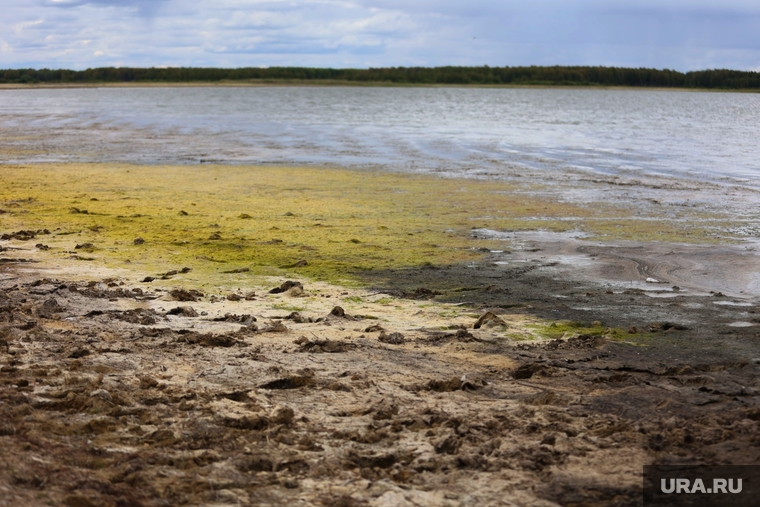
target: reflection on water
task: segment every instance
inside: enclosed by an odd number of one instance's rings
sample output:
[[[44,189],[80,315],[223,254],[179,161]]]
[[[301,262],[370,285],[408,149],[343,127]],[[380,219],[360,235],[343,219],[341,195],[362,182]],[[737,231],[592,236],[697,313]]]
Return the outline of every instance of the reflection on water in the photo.
[[[321,87],[172,87],[163,88],[131,88],[0,90],[0,162],[59,161],[118,161],[142,163],[273,163],[387,167],[400,170],[498,175],[523,168],[545,171],[576,169],[613,174],[665,174],[706,179],[739,179],[754,187],[760,173],[760,94],[568,89],[396,88]]]

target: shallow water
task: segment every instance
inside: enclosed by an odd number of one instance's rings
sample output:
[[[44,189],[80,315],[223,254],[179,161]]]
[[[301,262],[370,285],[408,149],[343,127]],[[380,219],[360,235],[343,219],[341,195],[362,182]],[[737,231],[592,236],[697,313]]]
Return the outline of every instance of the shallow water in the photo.
[[[421,88],[301,87],[168,87],[164,88],[115,88],[0,90],[0,162],[83,161],[115,161],[156,164],[235,163],[319,164],[389,168],[397,170],[496,176],[526,169],[550,172],[576,170],[625,175],[660,174],[711,181],[729,181],[760,188],[760,125],[760,94],[626,90],[546,89]]]

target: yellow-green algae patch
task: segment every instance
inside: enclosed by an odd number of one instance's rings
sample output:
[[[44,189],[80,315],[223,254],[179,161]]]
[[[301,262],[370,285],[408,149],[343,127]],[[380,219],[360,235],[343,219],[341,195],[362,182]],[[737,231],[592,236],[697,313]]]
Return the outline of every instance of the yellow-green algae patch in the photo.
[[[543,322],[527,325],[525,331],[536,339],[552,339],[569,338],[584,335],[590,335],[594,336],[601,335],[610,340],[617,341],[623,341],[639,345],[645,345],[649,343],[644,333],[637,329],[632,328],[628,330],[615,327],[607,327],[599,322],[586,323],[574,321],[558,321],[554,322]]]
[[[575,204],[537,194],[541,186],[500,181],[458,180],[431,176],[335,169],[240,166],[148,166],[79,163],[3,166],[0,193],[0,226],[3,233],[21,229],[49,229],[53,234],[38,239],[52,247],[51,253],[67,258],[74,254],[115,267],[129,267],[148,273],[158,273],[187,266],[194,270],[195,278],[215,274],[215,283],[224,284],[223,271],[237,271],[232,277],[295,274],[308,278],[343,283],[358,283],[361,272],[433,264],[454,264],[478,259],[478,248],[500,245],[471,238],[471,229],[483,227],[496,230],[577,230],[611,239],[664,239],[682,241],[702,241],[714,237],[714,224],[699,217],[669,223],[649,213],[646,221],[626,207],[607,203]],[[94,250],[74,249],[91,242]]]

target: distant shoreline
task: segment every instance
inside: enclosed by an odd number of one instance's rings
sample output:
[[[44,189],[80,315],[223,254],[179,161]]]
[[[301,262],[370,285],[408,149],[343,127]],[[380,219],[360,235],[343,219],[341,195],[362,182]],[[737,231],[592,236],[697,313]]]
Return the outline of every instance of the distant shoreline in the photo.
[[[0,90],[67,89],[104,88],[166,88],[205,87],[242,88],[271,87],[345,87],[428,88],[467,88],[490,89],[560,89],[605,90],[656,91],[681,92],[742,93],[760,93],[758,89],[703,88],[673,87],[620,86],[608,85],[560,85],[538,84],[438,84],[416,83],[398,83],[378,81],[362,82],[347,80],[266,80],[244,81],[231,80],[219,81],[155,82],[104,82],[82,83],[36,83],[32,84],[12,83],[0,83]]]
[[[738,90],[760,90],[760,72],[723,69],[712,69],[684,72],[666,69],[626,68],[595,66],[541,66],[501,67],[443,66],[439,67],[395,67],[356,69],[343,68],[275,67],[260,68],[168,67],[155,68],[105,67],[82,70],[60,69],[0,69],[0,83],[15,84],[73,84],[130,83],[151,84],[155,83],[204,85],[234,83],[239,86],[282,84],[290,85],[397,86],[481,86],[577,87],[623,87],[644,88]]]

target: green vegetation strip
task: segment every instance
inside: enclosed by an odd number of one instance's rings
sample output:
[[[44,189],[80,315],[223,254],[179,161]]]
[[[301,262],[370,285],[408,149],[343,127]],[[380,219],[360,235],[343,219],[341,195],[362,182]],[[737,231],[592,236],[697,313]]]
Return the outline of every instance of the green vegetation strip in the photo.
[[[61,69],[14,69],[0,70],[0,83],[17,84],[152,83],[231,82],[272,83],[354,84],[479,85],[604,86],[760,90],[760,73],[752,71],[741,71],[721,69],[694,71],[684,73],[667,69],[625,68],[594,66],[468,67],[446,66],[442,67],[402,67],[359,69],[308,68],[296,67],[244,68],[97,68],[80,71]]]

